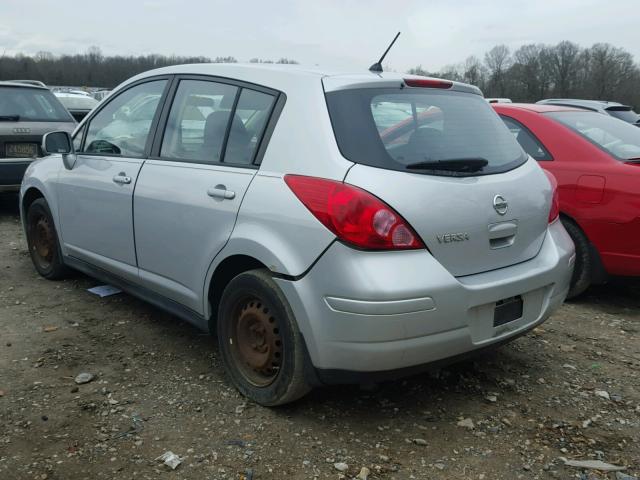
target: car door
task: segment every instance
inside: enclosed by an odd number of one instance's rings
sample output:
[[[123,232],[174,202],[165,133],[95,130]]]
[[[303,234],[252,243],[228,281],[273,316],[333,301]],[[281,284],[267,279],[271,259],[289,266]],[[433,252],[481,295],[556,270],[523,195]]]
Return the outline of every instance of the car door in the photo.
[[[134,196],[135,242],[141,280],[145,286],[199,313],[203,312],[203,290],[207,270],[211,262],[227,241],[233,228],[242,199],[256,171],[254,159],[275,99],[274,92],[237,85],[232,82],[194,77],[183,77],[174,85],[173,102],[165,107],[163,115],[164,133],[157,138],[152,158],[146,161],[140,172]]]
[[[102,107],[76,135],[83,135],[82,139],[74,138],[74,145],[80,146],[73,169],[62,169],[58,181],[59,211],[62,241],[68,254],[79,259],[128,279],[137,279],[137,268],[134,244],[132,203],[134,187],[141,167],[152,143],[151,133],[159,117],[160,106],[168,83],[168,78],[159,78],[136,84],[115,95]]]

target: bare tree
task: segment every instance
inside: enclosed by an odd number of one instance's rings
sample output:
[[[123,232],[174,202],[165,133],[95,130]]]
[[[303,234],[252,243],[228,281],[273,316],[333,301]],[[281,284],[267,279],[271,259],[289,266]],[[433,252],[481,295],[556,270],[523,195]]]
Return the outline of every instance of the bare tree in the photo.
[[[475,56],[469,56],[462,65],[462,80],[467,83],[483,88],[486,82],[486,71],[479,58]]]
[[[510,50],[506,45],[497,45],[485,54],[485,63],[489,71],[489,88],[498,95],[502,97],[506,95],[506,73],[509,68],[511,63]]]
[[[232,56],[228,56],[224,57],[218,56],[213,61],[213,63],[238,63],[238,62],[236,58]]]
[[[414,75],[429,76],[429,73],[424,69],[423,69],[422,65],[418,65],[418,66],[412,68],[407,71],[407,73]]]
[[[633,62],[633,57],[627,52],[619,48],[614,47],[609,44],[597,43],[585,52],[586,62],[586,70],[588,75],[589,83],[588,94],[598,98],[610,98],[616,96],[620,91],[624,89],[624,85],[631,79],[636,68]]]
[[[539,45],[530,44],[523,46],[516,50],[513,56],[513,64],[511,68],[511,75],[517,89],[519,86],[523,96],[529,101],[535,101],[540,94],[541,89],[542,75],[541,52],[544,47]]]
[[[563,41],[551,49],[550,53],[550,57],[552,69],[552,77],[554,84],[554,88],[557,94],[562,97],[567,97],[571,91],[575,90],[578,74],[580,47],[574,43],[567,41]]]

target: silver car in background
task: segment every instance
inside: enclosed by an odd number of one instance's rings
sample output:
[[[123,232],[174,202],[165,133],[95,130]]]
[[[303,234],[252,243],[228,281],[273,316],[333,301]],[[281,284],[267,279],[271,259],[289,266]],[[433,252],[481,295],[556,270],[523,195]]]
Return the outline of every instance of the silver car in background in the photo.
[[[611,116],[618,119],[634,125],[640,127],[640,115],[633,110],[633,107],[616,102],[600,100],[565,99],[547,99],[536,102],[539,104],[543,104],[565,106],[579,108],[592,111]]]
[[[21,188],[21,213],[34,266],[46,279],[62,278],[71,267],[117,286],[217,335],[220,354],[230,379],[243,394],[265,406],[294,401],[319,384],[393,378],[439,362],[510,341],[544,321],[563,301],[569,288],[575,248],[559,221],[556,185],[520,147],[476,87],[449,81],[390,73],[335,74],[282,65],[178,65],[141,74],[122,84],[82,122],[72,139],[62,132],[47,135],[44,146],[51,156],[31,164]]]

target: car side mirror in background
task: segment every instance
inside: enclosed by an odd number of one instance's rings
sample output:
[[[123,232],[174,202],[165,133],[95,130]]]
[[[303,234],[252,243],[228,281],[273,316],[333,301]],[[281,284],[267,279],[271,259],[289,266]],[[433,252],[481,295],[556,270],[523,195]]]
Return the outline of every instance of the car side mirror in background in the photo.
[[[76,158],[71,137],[67,131],[55,131],[44,134],[42,145],[43,155],[58,154],[62,154],[62,158],[65,168],[72,169],[75,163]]]

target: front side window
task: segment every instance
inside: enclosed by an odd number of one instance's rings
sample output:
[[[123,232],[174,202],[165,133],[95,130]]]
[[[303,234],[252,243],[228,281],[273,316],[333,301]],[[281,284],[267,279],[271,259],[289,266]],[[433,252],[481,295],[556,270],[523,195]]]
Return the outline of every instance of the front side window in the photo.
[[[149,136],[150,130],[166,85],[166,80],[157,80],[140,84],[128,89],[111,99],[90,121],[84,144],[83,152],[110,155],[120,155],[130,157],[143,157]]]
[[[231,85],[209,81],[191,80],[181,80],[174,99],[167,122],[161,149],[161,157],[169,159],[176,159],[196,161],[207,163],[216,163],[221,161],[223,146],[231,113],[239,87]],[[234,119],[234,124],[241,123],[239,119]]]
[[[519,122],[509,117],[500,115],[504,122],[526,153],[538,161],[545,161],[552,160],[551,156],[539,140],[525,127]]]
[[[609,116],[594,112],[583,111],[558,111],[545,114],[574,131],[598,147],[620,160],[626,160],[640,158],[640,128]]]
[[[0,117],[11,119],[15,121],[48,122],[74,122],[74,120],[51,91],[45,89],[21,87],[0,87]]]
[[[348,159],[354,162],[381,168],[421,173],[413,168],[421,163],[430,165],[463,163],[468,161],[479,162],[482,167],[474,169],[473,174],[478,175],[502,172],[515,168],[525,162],[527,158],[523,151],[496,114],[481,96],[462,92],[412,88],[369,88],[343,90],[326,93],[327,101],[335,135],[342,154]]]

